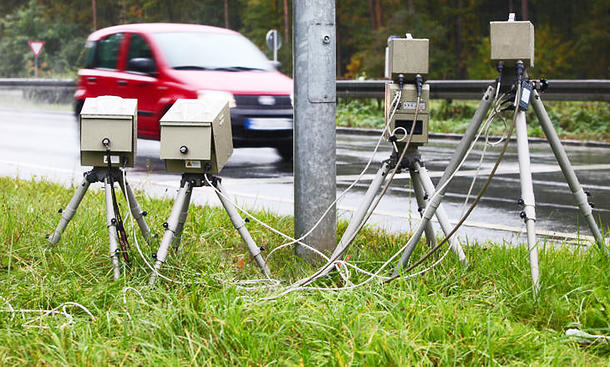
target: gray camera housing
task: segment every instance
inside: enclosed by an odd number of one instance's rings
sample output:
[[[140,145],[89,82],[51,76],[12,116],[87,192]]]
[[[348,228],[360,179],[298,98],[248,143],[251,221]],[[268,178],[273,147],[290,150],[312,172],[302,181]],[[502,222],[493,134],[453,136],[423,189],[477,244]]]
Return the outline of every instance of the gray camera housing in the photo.
[[[165,161],[167,172],[196,173],[206,173],[215,174],[220,172],[230,157],[233,151],[230,113],[228,100],[210,97],[199,99],[179,99],[174,104],[160,120],[161,132],[160,155]]]
[[[406,38],[390,38],[388,41],[388,48],[387,59],[389,75],[392,80],[396,81],[401,73],[406,80],[414,79],[418,74],[424,77],[428,74],[429,66],[429,39],[414,39],[408,34]]]
[[[495,62],[503,61],[506,66],[514,66],[520,59],[527,66],[534,68],[534,52],[535,48],[534,31],[534,27],[532,23],[528,21],[510,21],[494,21],[490,22],[491,60]]]
[[[102,96],[95,98],[86,98],[80,114],[80,139],[81,165],[85,166],[104,167],[108,165],[107,148],[103,143],[104,139],[108,139],[109,144],[111,165],[116,167],[120,166],[133,167],[137,149],[137,99],[125,99],[114,96]]]

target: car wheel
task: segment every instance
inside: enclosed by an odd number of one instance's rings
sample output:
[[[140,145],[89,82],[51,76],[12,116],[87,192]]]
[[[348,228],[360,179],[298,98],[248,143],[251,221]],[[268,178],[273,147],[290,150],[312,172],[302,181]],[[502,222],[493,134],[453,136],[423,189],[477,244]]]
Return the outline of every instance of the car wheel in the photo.
[[[292,161],[293,159],[293,146],[291,145],[284,145],[286,146],[282,146],[276,147],[277,150],[282,159],[288,161]]]
[[[84,100],[76,100],[74,103],[74,115],[76,124],[77,134],[80,138],[80,113],[82,109],[84,104]]]
[[[82,100],[76,100],[74,103],[74,115],[77,121],[79,120],[79,116],[84,104],[84,101]]]

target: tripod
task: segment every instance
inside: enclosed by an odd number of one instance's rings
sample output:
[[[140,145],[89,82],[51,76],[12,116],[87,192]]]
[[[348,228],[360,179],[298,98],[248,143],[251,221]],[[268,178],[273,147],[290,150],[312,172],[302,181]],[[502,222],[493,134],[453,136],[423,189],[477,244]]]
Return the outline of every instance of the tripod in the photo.
[[[110,255],[112,264],[114,280],[120,278],[119,253],[119,248],[117,228],[118,222],[116,218],[117,214],[113,202],[113,186],[116,181],[129,202],[132,215],[136,220],[143,236],[148,242],[150,238],[150,231],[144,217],[148,212],[142,211],[132,190],[127,180],[123,180],[123,171],[117,167],[95,167],[90,171],[84,173],[84,178],[65,209],[59,211],[62,215],[59,223],[53,234],[47,237],[51,245],[58,243],[65,229],[75,214],[78,208],[91,183],[100,182],[104,183],[107,225],[109,233]]]
[[[389,172],[398,165],[399,170],[408,169],[415,194],[419,212],[423,215],[424,208],[428,206],[428,201],[435,191],[434,185],[422,160],[416,144],[411,144],[401,162],[397,162],[398,157],[402,155],[397,152],[388,160],[384,161],[374,177],[360,205],[350,220],[349,224],[331,258],[338,257],[347,247],[368,218],[370,207],[386,179]],[[435,214],[442,230],[447,237],[451,230],[450,222],[444,209],[439,202]],[[468,262],[461,246],[451,237],[449,243],[452,251],[463,265],[467,266]],[[422,228],[425,230],[427,243],[433,248],[436,244],[436,238],[432,223],[428,220]],[[399,142],[400,150],[405,149],[405,144]],[[333,268],[328,268],[322,274],[326,274]]]
[[[395,277],[406,264],[417,242],[421,236],[430,219],[438,209],[446,191],[446,183],[455,172],[466,154],[470,145],[475,141],[477,133],[492,103],[496,89],[495,85],[490,85],[484,95],[463,137],[457,147],[454,155],[445,170],[438,184],[441,188],[429,203],[424,211],[422,220],[409,241],[394,272]],[[525,111],[520,109],[516,114],[515,119],[522,198],[519,202],[524,206],[521,215],[526,225],[531,275],[535,293],[539,290],[538,250],[536,240],[535,224],[536,220],[532,177],[530,167],[530,162]],[[592,213],[591,205],[587,201],[587,196],[583,190],[576,176],[565,151],[546,111],[537,90],[533,88],[531,103],[563,174],[569,186],[582,214],[586,220],[599,248],[607,254],[603,238]],[[521,93],[517,93],[517,109]]]
[[[219,177],[211,176],[211,180],[208,181],[204,174],[190,173],[183,173],[180,188],[170,214],[168,221],[163,224],[165,231],[164,235],[157,253],[152,255],[155,259],[154,268],[149,280],[149,285],[153,285],[159,275],[159,272],[168,255],[169,249],[172,244],[174,249],[178,248],[180,242],[183,229],[188,213],[193,188],[205,186],[209,183],[215,187],[217,195],[235,227],[246,244],[249,251],[259,266],[266,277],[270,277],[270,271],[261,254],[262,249],[258,247],[250,235],[245,225],[246,221],[243,220],[231,203]]]

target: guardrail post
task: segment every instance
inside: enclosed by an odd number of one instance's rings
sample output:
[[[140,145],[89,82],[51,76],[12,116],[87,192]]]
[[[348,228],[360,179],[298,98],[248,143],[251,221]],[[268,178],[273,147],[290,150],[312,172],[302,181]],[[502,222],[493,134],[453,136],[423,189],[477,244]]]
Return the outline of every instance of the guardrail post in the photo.
[[[335,200],[336,192],[336,57],[335,2],[326,0],[301,0],[293,2],[293,12],[294,35],[293,39],[294,87],[294,194],[295,236],[299,238],[307,233]],[[329,253],[336,247],[336,210],[334,206],[321,221],[317,228],[306,237],[305,242],[318,250]],[[321,258],[299,244],[296,249],[297,255],[312,261]]]

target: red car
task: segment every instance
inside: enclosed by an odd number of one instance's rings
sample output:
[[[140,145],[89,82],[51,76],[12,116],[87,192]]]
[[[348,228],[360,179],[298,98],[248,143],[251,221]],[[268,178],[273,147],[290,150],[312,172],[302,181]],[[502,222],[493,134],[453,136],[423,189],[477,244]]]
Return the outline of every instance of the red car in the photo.
[[[156,23],[152,24],[135,24],[115,26],[96,31],[89,36],[86,45],[86,67],[78,71],[78,82],[75,97],[75,112],[78,116],[86,98],[104,95],[112,95],[138,99],[138,137],[158,140],[160,136],[159,120],[178,98],[194,99],[207,94],[220,94],[228,96],[231,102],[231,115],[234,147],[275,147],[284,159],[292,158],[293,114],[292,100],[293,80],[279,72],[257,47],[239,33],[226,29],[200,25]]]

